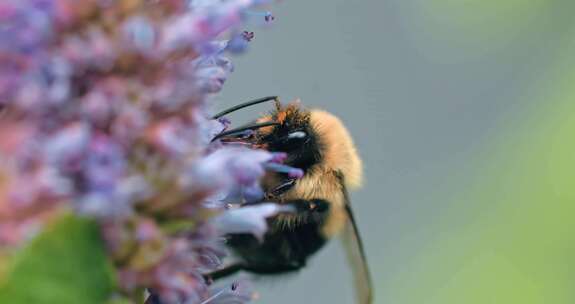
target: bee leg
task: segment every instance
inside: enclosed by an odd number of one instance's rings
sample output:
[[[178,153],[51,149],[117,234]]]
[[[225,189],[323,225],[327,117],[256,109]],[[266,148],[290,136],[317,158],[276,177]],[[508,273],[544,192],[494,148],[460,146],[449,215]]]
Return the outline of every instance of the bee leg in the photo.
[[[257,265],[245,266],[245,270],[256,274],[263,275],[268,275],[283,274],[297,271],[301,269],[306,265],[305,261],[291,261],[288,263],[283,263],[264,265]]]
[[[288,180],[284,182],[277,186],[268,193],[266,195],[267,199],[271,198],[276,197],[286,192],[292,188],[295,185],[296,179],[288,179]]]
[[[284,264],[280,264],[264,266],[258,265],[254,267],[248,265],[238,264],[231,265],[222,269],[209,273],[203,275],[204,278],[207,284],[211,284],[211,283],[220,279],[228,277],[242,270],[253,272],[261,274],[268,274],[283,273],[298,270],[305,266],[305,261],[290,261],[290,263]]]
[[[205,274],[203,274],[204,279],[209,283],[216,280],[227,277],[236,273],[244,268],[243,265],[238,263],[239,264],[233,264],[224,268]]]

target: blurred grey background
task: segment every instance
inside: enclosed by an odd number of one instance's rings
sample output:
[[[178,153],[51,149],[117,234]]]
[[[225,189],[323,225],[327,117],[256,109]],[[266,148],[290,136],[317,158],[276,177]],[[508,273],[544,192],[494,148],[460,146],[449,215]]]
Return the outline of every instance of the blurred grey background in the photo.
[[[483,19],[471,20],[471,26],[461,26],[453,19],[459,12],[431,8],[428,0],[300,1],[282,1],[272,8],[276,19],[271,29],[248,28],[256,33],[248,54],[233,58],[236,69],[216,101],[214,110],[262,96],[279,95],[284,102],[300,97],[305,106],[323,108],[339,116],[351,131],[365,164],[365,187],[351,196],[366,247],[376,289],[376,303],[398,303],[397,294],[417,291],[390,289],[388,283],[394,276],[402,274],[404,261],[419,251],[436,232],[427,228],[429,223],[438,219],[450,197],[430,199],[434,192],[449,193],[449,188],[466,181],[466,171],[483,142],[495,134],[500,126],[511,122],[524,107],[523,96],[531,94],[530,84],[553,58],[554,53],[561,47],[558,42],[561,26],[570,22],[572,9],[549,6],[544,10],[534,11],[511,22],[502,21],[503,16],[486,12]],[[261,294],[260,303],[354,303],[350,272],[338,242],[332,243],[311,260],[308,268],[291,276],[256,281]],[[270,104],[242,111],[231,116],[236,125],[248,121],[271,108]],[[496,21],[499,29],[487,31],[479,29]]]

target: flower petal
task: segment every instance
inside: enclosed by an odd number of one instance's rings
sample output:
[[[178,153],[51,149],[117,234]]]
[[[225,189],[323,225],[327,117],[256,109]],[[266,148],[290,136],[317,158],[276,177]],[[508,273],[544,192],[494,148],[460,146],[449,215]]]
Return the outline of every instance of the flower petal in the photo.
[[[290,207],[272,203],[265,203],[256,205],[243,207],[229,210],[218,216],[212,219],[212,222],[222,235],[227,234],[235,234],[246,233],[253,234],[258,240],[262,241],[265,233],[268,227],[266,219],[275,215],[281,212],[290,212],[294,210]]]

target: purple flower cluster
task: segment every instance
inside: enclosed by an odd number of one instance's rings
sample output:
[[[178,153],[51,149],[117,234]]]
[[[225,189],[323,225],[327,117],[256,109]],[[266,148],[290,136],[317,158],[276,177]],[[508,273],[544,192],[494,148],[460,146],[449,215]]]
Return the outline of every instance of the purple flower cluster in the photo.
[[[242,303],[254,297],[241,281],[221,289],[214,289],[205,283],[200,273],[218,268],[225,253],[218,241],[222,234],[230,232],[249,232],[261,237],[266,228],[265,217],[287,210],[273,204],[264,204],[254,207],[226,210],[226,206],[263,196],[258,181],[268,166],[282,160],[282,156],[259,150],[224,145],[210,140],[229,125],[225,120],[211,120],[207,112],[207,99],[221,89],[233,67],[224,53],[242,53],[253,35],[240,28],[254,6],[265,4],[266,0],[115,0],[2,0],[0,4],[0,248],[16,248],[39,233],[42,227],[62,213],[69,212],[95,217],[101,226],[107,249],[117,268],[122,295],[135,301],[143,288],[152,288],[167,303]],[[264,13],[265,21],[273,20],[273,15]]]

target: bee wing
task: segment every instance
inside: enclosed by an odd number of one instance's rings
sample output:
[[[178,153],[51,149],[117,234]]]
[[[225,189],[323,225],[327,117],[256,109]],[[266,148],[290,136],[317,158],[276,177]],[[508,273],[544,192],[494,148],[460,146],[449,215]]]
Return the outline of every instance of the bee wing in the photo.
[[[345,208],[348,216],[348,220],[345,227],[342,237],[343,244],[346,250],[348,259],[354,276],[354,282],[356,295],[358,304],[371,304],[373,301],[373,294],[371,278],[362,241],[358,229],[348,197],[346,192],[346,204]]]

